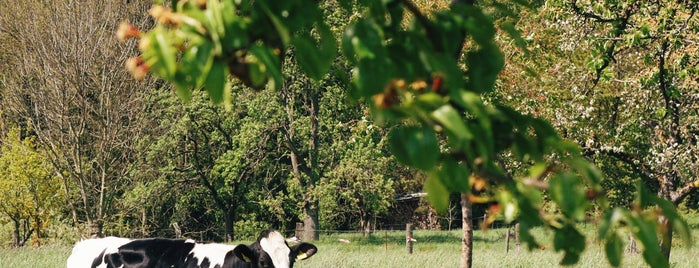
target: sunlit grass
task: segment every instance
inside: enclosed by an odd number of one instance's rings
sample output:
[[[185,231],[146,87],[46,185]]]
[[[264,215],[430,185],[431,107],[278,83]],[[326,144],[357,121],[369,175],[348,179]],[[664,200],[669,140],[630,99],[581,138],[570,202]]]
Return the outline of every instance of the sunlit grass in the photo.
[[[66,261],[72,248],[68,246],[43,246],[41,247],[26,247],[15,249],[6,249],[0,248],[0,267],[19,267],[44,268],[66,267]]]
[[[322,233],[320,241],[313,242],[319,249],[318,253],[308,260],[298,261],[295,267],[305,268],[324,267],[458,267],[460,260],[460,231],[433,231],[415,230],[412,236],[418,241],[413,244],[413,254],[407,254],[404,231],[382,231],[376,232],[367,237],[357,233]],[[494,229],[486,232],[474,231],[473,267],[557,267],[562,257],[561,253],[553,251],[547,243],[551,243],[550,234],[542,230],[533,230],[534,235],[549,249],[535,249],[529,252],[523,244],[520,250],[515,250],[514,241],[511,241],[509,253],[505,249],[505,229]],[[28,247],[17,249],[0,249],[0,267],[25,267],[42,268],[65,267],[65,262],[72,249],[68,246],[44,246],[39,248]],[[594,224],[587,224],[584,228],[588,238],[587,247],[578,264],[570,267],[610,267],[603,252],[603,247],[594,240]],[[696,253],[696,248],[688,248],[676,237],[671,258],[671,267],[699,267],[699,260]],[[640,254],[625,254],[621,267],[646,267]],[[699,217],[692,213],[686,217],[692,229],[696,230],[699,225]],[[340,242],[339,239],[347,239],[350,243]],[[695,241],[699,236],[698,232],[694,231]],[[241,241],[246,244],[252,241]]]

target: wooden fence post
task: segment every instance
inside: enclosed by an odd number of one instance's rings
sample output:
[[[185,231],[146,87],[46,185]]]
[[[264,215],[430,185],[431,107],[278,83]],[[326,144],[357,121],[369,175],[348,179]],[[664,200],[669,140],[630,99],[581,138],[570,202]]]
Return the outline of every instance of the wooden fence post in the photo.
[[[406,247],[408,254],[412,254],[413,252],[413,240],[414,242],[413,235],[412,224],[408,223],[407,225],[406,223]]]
[[[304,224],[301,222],[297,222],[296,224],[295,233],[295,237],[299,239],[299,240],[303,240]]]
[[[511,236],[512,234],[511,232],[512,226],[510,226],[508,225],[506,232],[506,253],[509,253],[510,241]]]
[[[181,238],[182,234],[182,232],[177,222],[173,223],[172,225],[175,231],[175,238]]]

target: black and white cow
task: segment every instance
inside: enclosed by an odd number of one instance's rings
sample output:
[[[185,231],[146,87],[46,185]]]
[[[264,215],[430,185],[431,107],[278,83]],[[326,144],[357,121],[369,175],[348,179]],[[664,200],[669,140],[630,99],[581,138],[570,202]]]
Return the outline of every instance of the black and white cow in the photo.
[[[86,240],[77,244],[68,260],[68,268],[94,267],[99,268],[149,268],[153,267],[212,268],[257,267],[275,267],[280,268],[293,267],[294,261],[308,258],[318,251],[314,245],[307,243],[300,243],[289,247],[280,232],[272,230],[262,231],[259,238],[251,246],[241,245],[236,246],[220,244],[202,244],[189,240],[156,238],[132,240],[118,246],[118,250],[113,250],[113,246],[102,247],[102,251],[95,254],[96,249],[91,249],[87,254],[92,254],[92,258],[78,250],[78,248],[86,248],[80,243],[91,244],[98,244],[91,240]],[[81,260],[80,256],[88,258]]]
[[[119,247],[127,243],[131,242],[131,239],[116,237],[107,237],[101,238],[83,240],[79,242],[73,247],[72,252],[67,261],[67,268],[77,267],[99,267],[100,264],[104,263],[104,255],[107,254],[117,253]]]

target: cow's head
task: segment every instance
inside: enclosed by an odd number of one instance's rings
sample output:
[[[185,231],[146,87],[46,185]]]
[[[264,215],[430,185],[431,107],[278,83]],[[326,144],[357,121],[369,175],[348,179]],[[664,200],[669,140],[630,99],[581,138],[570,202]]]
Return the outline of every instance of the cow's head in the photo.
[[[262,232],[257,241],[249,247],[258,255],[257,262],[258,267],[292,268],[295,261],[307,259],[317,252],[317,247],[309,243],[299,243],[289,247],[281,233],[275,230],[267,230]]]

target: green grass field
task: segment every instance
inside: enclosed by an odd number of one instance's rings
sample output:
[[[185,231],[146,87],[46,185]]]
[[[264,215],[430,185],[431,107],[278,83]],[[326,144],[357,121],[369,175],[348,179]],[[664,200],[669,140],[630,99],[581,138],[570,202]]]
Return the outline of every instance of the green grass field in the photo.
[[[383,231],[377,232],[368,237],[355,233],[321,234],[321,240],[313,243],[319,248],[319,252],[310,259],[298,262],[296,266],[301,268],[322,267],[458,267],[460,252],[460,231],[429,231],[415,230],[414,237],[418,241],[414,243],[413,254],[408,254],[405,245],[405,233],[401,231]],[[515,250],[513,241],[509,252],[505,253],[505,229],[495,229],[485,232],[475,231],[473,267],[557,267],[562,255],[550,249],[527,251],[523,245],[520,251]],[[0,249],[0,267],[30,267],[34,268],[51,267],[65,267],[65,262],[71,250],[71,246],[45,246],[38,248],[27,247],[18,249]],[[676,237],[671,258],[671,267],[699,267],[699,258],[696,253],[696,248],[688,248]],[[588,246],[579,263],[575,267],[609,267],[601,247],[589,236]],[[620,267],[646,267],[640,254],[626,254]],[[552,241],[544,231],[534,230],[542,243]],[[699,221],[694,222],[690,219],[690,226],[696,230],[699,225]],[[594,227],[587,225],[588,233],[594,232]],[[348,239],[350,243],[341,243],[338,239]],[[694,236],[696,241],[699,234],[695,230]],[[240,241],[247,244],[252,241]]]

